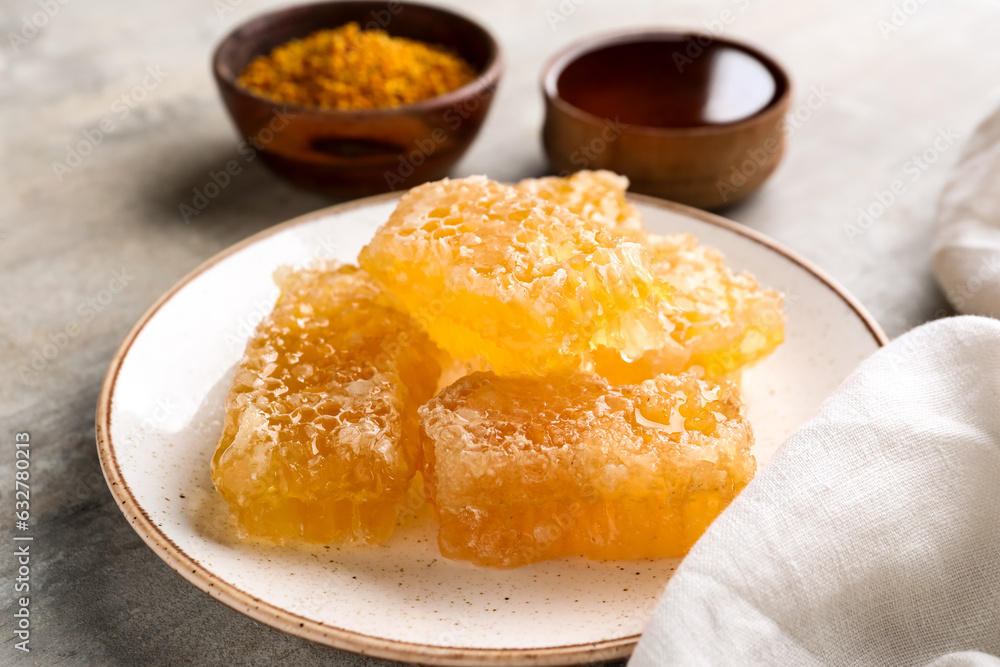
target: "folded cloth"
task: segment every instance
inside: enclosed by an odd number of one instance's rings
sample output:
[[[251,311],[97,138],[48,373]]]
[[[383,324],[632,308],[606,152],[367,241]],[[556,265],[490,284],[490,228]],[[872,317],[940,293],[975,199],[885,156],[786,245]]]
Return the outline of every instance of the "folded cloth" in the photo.
[[[668,585],[636,649],[629,667],[672,665],[1000,665],[990,654],[1000,655],[1000,321],[978,317],[955,317],[924,325],[897,339],[861,365],[806,425],[797,431],[695,545]]]
[[[1000,317],[1000,109],[982,123],[966,146],[951,174],[940,200],[934,246],[934,271],[948,299],[957,310],[963,313]]]

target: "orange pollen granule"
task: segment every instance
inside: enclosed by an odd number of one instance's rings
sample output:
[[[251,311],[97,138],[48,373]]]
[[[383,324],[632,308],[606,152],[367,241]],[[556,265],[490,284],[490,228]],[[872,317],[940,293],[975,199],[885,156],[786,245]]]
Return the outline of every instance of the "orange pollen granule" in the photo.
[[[457,89],[475,80],[476,72],[468,62],[444,48],[409,39],[390,36],[383,30],[363,30],[353,22],[332,30],[322,30],[277,47],[269,55],[256,57],[239,76],[238,83],[254,92],[279,102],[336,109],[366,109],[392,107],[419,102]]]

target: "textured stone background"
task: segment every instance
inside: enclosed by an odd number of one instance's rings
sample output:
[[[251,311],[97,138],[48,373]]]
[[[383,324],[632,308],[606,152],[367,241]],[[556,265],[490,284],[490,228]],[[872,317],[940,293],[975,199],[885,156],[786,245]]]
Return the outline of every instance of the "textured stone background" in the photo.
[[[181,276],[219,250],[272,224],[332,202],[284,186],[255,161],[187,225],[178,208],[235,154],[237,141],[209,77],[209,55],[215,43],[233,25],[275,3],[252,0],[180,0],[140,3],[123,0],[67,0],[30,39],[24,23],[44,10],[41,0],[3,0],[0,21],[0,323],[0,511],[13,506],[13,432],[31,432],[34,535],[31,654],[12,649],[13,560],[8,518],[0,522],[0,664],[267,664],[281,660],[300,665],[376,663],[283,635],[234,612],[188,585],[143,545],[116,508],[101,476],[94,440],[94,411],[100,384],[114,350],[143,311]],[[537,0],[450,2],[493,28],[507,50],[507,69],[498,99],[478,142],[455,171],[511,180],[546,172],[538,137],[542,113],[537,77],[545,58],[572,40],[599,30],[644,25],[703,27],[729,9],[733,18],[724,33],[754,41],[780,59],[793,74],[798,105],[819,85],[833,94],[792,136],[788,157],[763,192],[725,214],[776,238],[819,264],[859,297],[892,337],[949,310],[929,271],[929,237],[937,195],[959,147],[947,151],[911,181],[906,162],[931,146],[938,132],[950,128],[963,138],[1000,99],[1000,49],[996,48],[1000,5],[989,0],[907,1],[916,12],[884,36],[895,3],[887,0],[563,0]],[[905,179],[907,191],[864,234],[852,238],[844,229],[896,179]],[[51,166],[105,119],[115,126],[76,167],[58,175]],[[31,357],[71,322],[78,330],[40,370],[31,369]],[[118,271],[128,284],[105,305],[100,298]],[[163,79],[136,95],[149,68]]]

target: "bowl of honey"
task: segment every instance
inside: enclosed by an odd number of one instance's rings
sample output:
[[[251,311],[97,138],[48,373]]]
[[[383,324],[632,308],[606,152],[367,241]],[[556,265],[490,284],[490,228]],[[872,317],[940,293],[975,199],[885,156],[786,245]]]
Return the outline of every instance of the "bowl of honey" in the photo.
[[[743,199],[763,184],[780,162],[785,149],[784,119],[792,97],[790,79],[778,63],[752,46],[721,37],[682,31],[642,29],[598,36],[570,46],[551,59],[541,75],[546,107],[542,141],[552,168],[561,175],[583,169],[607,169],[629,176],[633,190],[705,209],[721,208]]]

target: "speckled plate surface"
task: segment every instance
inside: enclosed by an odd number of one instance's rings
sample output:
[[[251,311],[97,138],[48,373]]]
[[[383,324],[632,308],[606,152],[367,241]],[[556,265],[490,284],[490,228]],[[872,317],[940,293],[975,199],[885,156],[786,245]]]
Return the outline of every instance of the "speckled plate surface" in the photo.
[[[148,311],[125,340],[109,370],[98,407],[97,438],[104,473],[123,513],[150,547],[185,578],[214,597],[264,623],[311,640],[370,655],[427,664],[528,665],[581,664],[629,655],[662,589],[676,567],[676,561],[599,562],[564,558],[508,571],[493,571],[443,559],[436,548],[434,524],[423,507],[386,545],[369,548],[280,548],[239,542],[228,522],[228,510],[210,482],[209,463],[222,423],[224,396],[248,336],[277,296],[270,274],[278,266],[329,257],[351,262],[394,207],[396,196],[388,195],[321,210],[266,231],[214,257],[175,286]],[[650,198],[635,197],[649,229],[659,232],[689,231],[724,252],[736,269],[749,269],[766,285],[782,290],[787,296],[787,341],[772,357],[744,374],[744,394],[757,439],[754,452],[764,466],[784,439],[809,416],[855,366],[886,340],[880,329],[854,300],[817,270],[768,239],[716,216]]]

